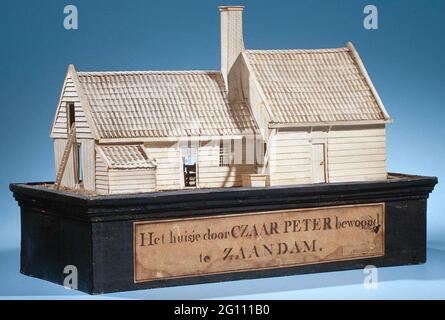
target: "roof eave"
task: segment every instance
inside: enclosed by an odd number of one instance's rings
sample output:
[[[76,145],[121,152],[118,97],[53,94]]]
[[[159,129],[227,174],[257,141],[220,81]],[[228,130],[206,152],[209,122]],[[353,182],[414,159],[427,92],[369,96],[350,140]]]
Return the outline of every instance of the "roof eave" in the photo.
[[[242,139],[243,137],[256,135],[257,133],[251,132],[253,133],[248,133],[233,135],[207,135],[185,136],[159,137],[141,137],[119,138],[101,138],[99,141],[100,144],[111,144],[130,143],[134,144],[139,143],[162,142],[168,142],[191,141],[207,141],[221,139]]]
[[[294,123],[270,123],[269,126],[270,129],[287,129],[296,128],[319,127],[324,127],[345,126],[378,125],[382,125],[392,123],[394,119],[388,118],[390,119],[378,120],[364,120],[344,121],[340,121],[318,122]]]

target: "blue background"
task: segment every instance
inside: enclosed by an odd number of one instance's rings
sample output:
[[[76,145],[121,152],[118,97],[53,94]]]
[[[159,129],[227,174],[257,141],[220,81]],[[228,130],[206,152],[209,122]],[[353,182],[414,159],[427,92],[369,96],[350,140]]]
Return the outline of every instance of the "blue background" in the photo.
[[[0,0],[0,154],[0,298],[16,297],[31,298],[91,298],[86,295],[19,274],[19,252],[20,236],[19,209],[7,187],[10,182],[46,181],[54,179],[53,150],[49,132],[67,65],[72,62],[80,71],[99,70],[219,69],[219,13],[216,6],[223,4],[245,4],[244,27],[246,47],[259,49],[340,47],[350,40],[355,44],[395,124],[388,125],[388,170],[398,172],[444,177],[445,97],[445,36],[445,0],[413,1],[390,0],[272,1],[180,1],[117,1],[113,0],[77,1],[44,0],[36,1]],[[444,187],[439,184],[431,196],[428,205],[428,263],[424,265],[379,269],[379,290],[365,290],[362,283],[364,276],[362,270],[190,286],[106,295],[99,298],[256,298],[260,299],[353,298],[445,298],[445,222],[443,210]],[[79,9],[79,30],[69,32],[63,28],[63,7],[74,3]],[[375,4],[379,10],[379,29],[371,31],[363,29],[363,9],[366,4]]]

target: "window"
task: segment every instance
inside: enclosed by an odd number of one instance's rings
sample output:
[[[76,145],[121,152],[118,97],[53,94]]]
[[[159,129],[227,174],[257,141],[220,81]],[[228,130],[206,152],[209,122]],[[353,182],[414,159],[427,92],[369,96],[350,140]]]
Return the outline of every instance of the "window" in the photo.
[[[231,142],[230,140],[228,141],[221,140],[220,142],[219,157],[219,167],[228,167],[230,163],[231,155]]]
[[[75,121],[75,107],[74,103],[69,103],[67,107],[68,117],[68,131],[69,131]]]

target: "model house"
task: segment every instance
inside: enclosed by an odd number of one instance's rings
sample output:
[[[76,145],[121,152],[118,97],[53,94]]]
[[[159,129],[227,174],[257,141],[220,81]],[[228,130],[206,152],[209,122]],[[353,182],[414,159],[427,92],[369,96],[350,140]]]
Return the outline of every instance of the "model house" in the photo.
[[[140,71],[118,72],[80,72],[69,65],[51,131],[54,142],[56,173],[56,187],[79,188],[100,194],[109,194],[172,190],[186,188],[204,188],[265,185],[270,186],[296,184],[378,180],[387,179],[385,126],[391,120],[357,52],[350,42],[344,48],[297,50],[246,50],[244,46],[242,16],[243,6],[220,7],[221,21],[221,71]]]

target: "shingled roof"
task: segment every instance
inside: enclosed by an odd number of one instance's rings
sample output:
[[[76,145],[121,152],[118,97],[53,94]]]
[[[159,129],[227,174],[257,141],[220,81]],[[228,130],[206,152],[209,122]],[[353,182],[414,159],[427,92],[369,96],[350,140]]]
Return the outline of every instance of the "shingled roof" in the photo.
[[[332,123],[341,124],[342,122],[389,121],[390,119],[357,53],[350,42],[347,48],[301,50],[247,50],[242,52],[247,64],[261,89],[266,106],[270,114],[273,123],[290,124]]]
[[[83,93],[100,139],[124,138],[147,138],[203,136],[236,136],[246,134],[252,134],[256,132],[255,122],[251,116],[248,107],[244,104],[229,104],[223,78],[220,72],[204,71],[144,71],[140,72],[76,72],[79,85]]]
[[[149,159],[145,153],[143,147],[140,145],[98,145],[96,149],[102,157],[105,162],[110,169],[126,169],[149,168],[155,168],[156,166],[154,160]]]
[[[229,103],[228,94],[222,73],[218,71],[137,71],[107,72],[77,72],[71,64],[67,73],[72,78],[82,106],[94,137],[102,143],[124,142],[132,143],[150,140],[201,137],[211,138],[219,136],[234,137],[257,134],[258,128],[247,104],[243,102]],[[390,122],[391,120],[358,54],[352,44],[348,43],[346,48],[278,50],[243,50],[241,54],[259,90],[270,120],[269,127],[275,128],[297,126],[365,124]]]

